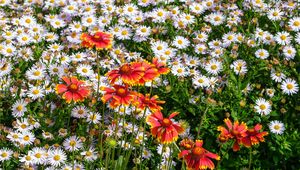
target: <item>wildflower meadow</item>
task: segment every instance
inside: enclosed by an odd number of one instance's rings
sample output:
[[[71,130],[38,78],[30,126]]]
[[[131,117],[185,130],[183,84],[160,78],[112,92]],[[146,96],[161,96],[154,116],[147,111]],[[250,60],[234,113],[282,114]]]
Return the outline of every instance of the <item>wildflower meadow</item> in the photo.
[[[5,170],[200,170],[208,169],[229,170],[300,170],[300,97],[299,93],[300,71],[300,0],[0,0],[0,169]]]

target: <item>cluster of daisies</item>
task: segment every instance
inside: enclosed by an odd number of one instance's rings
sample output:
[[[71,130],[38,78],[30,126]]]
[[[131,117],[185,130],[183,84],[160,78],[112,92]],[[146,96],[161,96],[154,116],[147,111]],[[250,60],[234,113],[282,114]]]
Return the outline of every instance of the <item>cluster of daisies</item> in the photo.
[[[190,169],[215,169],[214,163],[210,159],[220,160],[220,156],[212,153],[202,147],[204,141],[195,139],[188,125],[189,120],[177,122],[173,118],[179,113],[175,112],[168,115],[162,111],[164,101],[159,101],[157,96],[152,93],[153,89],[165,90],[165,86],[174,86],[170,80],[174,77],[188,85],[195,93],[190,96],[190,103],[196,105],[201,93],[206,97],[223,93],[228,89],[236,88],[237,94],[245,98],[239,102],[242,109],[251,104],[251,112],[267,118],[263,125],[268,125],[271,133],[281,136],[287,127],[281,120],[269,116],[274,112],[288,112],[283,108],[274,107],[279,99],[284,104],[288,98],[297,96],[299,92],[299,74],[296,69],[300,40],[300,27],[299,4],[296,0],[280,1],[246,0],[240,3],[227,3],[217,0],[194,1],[190,0],[142,0],[130,1],[108,0],[25,0],[21,3],[15,0],[0,0],[0,93],[3,116],[0,120],[0,162],[4,169],[9,167],[9,161],[14,160],[14,166],[21,168],[42,167],[46,169],[84,169],[109,168],[107,157],[115,158],[109,152],[124,153],[124,161],[137,167],[144,168],[151,165],[150,159],[159,155],[160,159],[154,167],[160,169],[169,169],[181,163],[172,159],[175,152],[180,152],[179,158],[183,158]],[[218,128],[221,133],[218,141],[233,139],[239,144],[250,146],[248,138],[259,135],[258,141],[264,141],[265,132],[261,132],[262,128],[260,124],[249,130],[243,126],[242,138],[233,133],[231,122],[226,121],[227,128]],[[176,144],[178,138],[182,139],[180,143]],[[243,139],[248,141],[238,142]]]

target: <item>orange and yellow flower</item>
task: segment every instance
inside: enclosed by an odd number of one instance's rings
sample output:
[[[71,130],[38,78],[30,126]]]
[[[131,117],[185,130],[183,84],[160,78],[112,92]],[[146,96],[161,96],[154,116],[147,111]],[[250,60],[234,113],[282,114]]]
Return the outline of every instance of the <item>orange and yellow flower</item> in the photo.
[[[220,156],[217,155],[208,151],[202,147],[203,145],[203,141],[201,140],[197,140],[196,139],[195,144],[192,140],[186,139],[179,144],[184,148],[179,154],[179,158],[183,158],[184,159],[188,169],[191,170],[196,170],[213,169],[216,167],[211,159],[213,159],[220,160]]]
[[[84,47],[90,48],[97,47],[95,48],[99,50],[103,49],[107,49],[111,48],[112,44],[112,40],[113,38],[112,34],[99,31],[92,35],[86,33],[82,33],[81,37],[80,37],[82,41],[81,45]]]
[[[109,102],[110,102],[110,106],[111,108],[115,108],[121,105],[123,105],[127,106],[133,101],[135,94],[135,93],[129,90],[127,86],[117,85],[113,85],[113,88],[106,87],[102,87],[101,90],[103,90],[105,93],[101,99],[104,103]]]
[[[166,74],[171,70],[167,67],[166,67],[165,63],[160,62],[159,63],[158,58],[154,58],[153,57],[152,62],[155,66],[155,68],[157,68],[159,74]]]
[[[171,143],[177,140],[178,139],[178,135],[183,133],[184,131],[184,129],[181,124],[173,122],[174,121],[170,120],[178,114],[178,112],[173,112],[168,118],[164,118],[162,113],[159,111],[157,111],[151,114],[146,118],[146,122],[151,126],[151,133],[160,143],[165,144]]]
[[[240,148],[240,146],[238,145],[242,144],[242,138],[243,138],[247,136],[247,126],[243,121],[241,124],[237,121],[234,122],[234,124],[232,124],[231,119],[230,121],[227,117],[224,121],[227,127],[228,128],[222,127],[224,126],[219,126],[217,130],[221,132],[221,133],[218,138],[220,142],[225,142],[229,140],[230,139],[235,139],[235,144],[234,142],[233,149],[234,151],[238,151]]]
[[[113,84],[118,80],[120,79],[126,84],[134,85],[138,80],[142,78],[143,75],[144,77],[144,68],[140,67],[131,66],[133,65],[126,63],[128,64],[123,64],[120,68],[113,70],[112,70],[106,74],[108,78],[109,79],[111,84]]]
[[[143,62],[134,62],[132,63],[132,67],[136,68],[140,68],[142,69],[144,73],[142,77],[136,81],[136,84],[140,85],[144,85],[147,82],[153,81],[155,78],[159,76],[158,70],[155,66],[155,65],[150,63],[146,61],[141,61]]]
[[[166,101],[161,101],[157,100],[159,96],[155,95],[151,97],[150,98],[150,94],[142,95],[144,94],[139,93],[138,92],[137,97],[134,103],[135,106],[140,109],[143,110],[146,108],[148,108],[152,111],[162,110],[162,107],[158,105],[160,104],[164,104],[165,102]]]
[[[251,145],[256,145],[260,143],[258,142],[263,142],[265,141],[264,137],[268,135],[268,132],[264,132],[266,131],[261,132],[262,126],[261,124],[257,124],[253,127],[255,128],[251,128],[247,130],[247,136],[243,138],[242,137],[242,142],[244,146],[249,147],[253,146]]]
[[[62,98],[66,100],[67,103],[69,103],[72,101],[76,102],[80,101],[84,101],[85,98],[89,96],[90,92],[89,88],[85,86],[84,85],[85,82],[81,80],[79,80],[75,77],[62,77],[62,78],[65,83],[66,84],[60,84],[56,85],[56,93],[59,94],[63,93]]]

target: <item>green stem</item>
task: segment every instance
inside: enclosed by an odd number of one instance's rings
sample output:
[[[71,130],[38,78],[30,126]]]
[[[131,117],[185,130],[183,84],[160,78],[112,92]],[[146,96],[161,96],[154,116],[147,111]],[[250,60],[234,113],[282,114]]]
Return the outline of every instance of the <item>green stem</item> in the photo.
[[[105,168],[105,169],[109,169],[108,166],[109,159],[110,155],[110,149],[111,151],[110,147],[107,151],[106,155]]]
[[[197,140],[200,134],[200,130],[203,123],[204,118],[206,117],[206,113],[207,113],[209,107],[206,107],[206,108],[201,118],[198,131],[197,134],[197,138],[196,138]]]
[[[249,168],[247,169],[251,170],[252,158],[252,148],[250,148],[249,151]]]

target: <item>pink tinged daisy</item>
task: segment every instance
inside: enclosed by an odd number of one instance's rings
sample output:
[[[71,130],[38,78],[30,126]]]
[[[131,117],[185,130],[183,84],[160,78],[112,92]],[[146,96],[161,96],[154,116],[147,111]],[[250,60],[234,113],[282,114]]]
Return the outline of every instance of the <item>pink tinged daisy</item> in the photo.
[[[282,82],[286,77],[282,72],[273,70],[271,72],[271,79],[275,81],[276,82]]]
[[[71,116],[77,118],[85,118],[86,116],[90,111],[84,106],[77,106],[73,108],[71,112]]]
[[[255,54],[256,57],[261,59],[265,59],[269,57],[269,52],[267,50],[263,49],[260,49],[256,51]]]
[[[14,117],[22,117],[27,110],[26,105],[27,107],[27,102],[25,100],[21,99],[19,100],[18,100],[13,104],[12,109],[12,113]]]
[[[205,69],[207,72],[213,75],[218,75],[218,74],[222,69],[222,63],[214,59],[211,60],[206,64]]]
[[[23,155],[20,159],[20,162],[22,162],[26,165],[29,166],[27,165],[32,165],[34,161],[34,160],[33,156],[29,153],[27,155]]]
[[[288,23],[289,27],[294,31],[300,31],[300,17],[295,17],[291,19],[290,19]]]
[[[274,21],[281,20],[284,13],[279,9],[277,8],[275,9],[273,9],[269,10],[267,17],[272,21]]]
[[[20,141],[19,141],[21,145],[29,145],[33,144],[33,143],[36,138],[32,132],[28,131],[24,132],[23,133],[20,137]]]
[[[201,88],[208,87],[209,85],[209,80],[206,76],[202,75],[197,76],[193,77],[192,81],[195,88]]]
[[[234,70],[235,74],[239,75],[243,75],[247,73],[247,66],[245,61],[241,60],[237,60],[233,62],[230,66],[230,68]]]
[[[100,119],[101,121],[101,115],[98,113],[94,113],[92,112],[87,115],[87,120],[85,120],[89,123],[93,123],[95,124],[99,123]]]
[[[288,78],[284,80],[281,85],[281,88],[284,94],[286,94],[290,95],[295,94],[299,91],[299,87],[295,80],[291,79],[292,78]]]
[[[258,98],[260,99],[257,99],[255,103],[256,103],[256,106],[254,106],[255,111],[260,114],[263,115],[268,115],[271,111],[271,106],[270,102],[262,98]]]
[[[279,135],[283,134],[283,133],[285,129],[284,123],[280,122],[282,121],[275,120],[273,121],[271,121],[269,125],[269,128],[272,133]]]
[[[75,136],[72,136],[68,138],[64,141],[63,145],[67,151],[76,151],[82,148],[83,146],[82,142],[79,138]]]
[[[11,131],[13,132],[8,132],[10,133],[6,136],[8,140],[14,143],[14,144],[19,143],[21,135],[21,133],[19,132]]]
[[[66,154],[62,149],[54,149],[56,150],[52,150],[48,151],[48,160],[47,162],[52,166],[56,166],[56,167],[61,165],[65,163],[67,159],[67,155]]]
[[[47,156],[48,155],[45,149],[40,147],[37,147],[33,148],[30,152],[29,150],[29,155],[32,155],[33,159],[33,163],[35,164],[39,164],[40,165],[45,163],[46,162]]]
[[[87,150],[80,153],[83,157],[84,155],[84,159],[89,162],[92,161],[96,160],[97,158],[97,153],[93,147],[92,147],[88,149]]]
[[[294,47],[290,46],[285,46],[283,49],[283,54],[286,60],[289,60],[294,59],[294,58],[296,54],[296,49]]]

